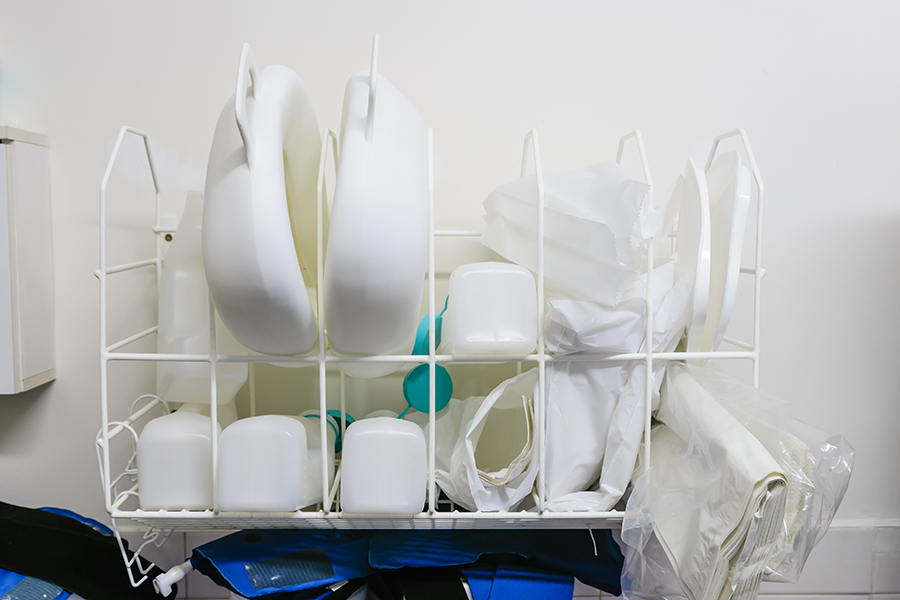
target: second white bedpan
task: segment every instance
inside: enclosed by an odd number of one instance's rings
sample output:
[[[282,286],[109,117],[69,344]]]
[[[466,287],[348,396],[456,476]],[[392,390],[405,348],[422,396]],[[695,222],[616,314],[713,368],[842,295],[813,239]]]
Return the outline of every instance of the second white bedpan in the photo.
[[[325,263],[324,296],[328,339],[332,352],[341,355],[388,355],[409,354],[412,350],[418,325],[427,263],[428,239],[428,169],[426,128],[420,115],[410,101],[385,79],[376,74],[374,57],[372,71],[358,73],[350,78],[345,91],[341,138],[341,151],[336,180],[328,250]],[[377,377],[398,370],[402,363],[338,363],[343,372],[353,377]]]
[[[316,200],[318,167],[321,145],[318,124],[304,81],[291,69],[281,66],[270,66],[260,73],[248,44],[243,45],[235,97],[227,102],[217,122],[208,164],[203,220],[203,260],[208,287],[219,315],[237,340],[248,348],[265,354],[286,355],[305,353],[314,348],[318,335],[316,319],[307,291],[307,282],[314,286],[316,279]],[[246,85],[246,74],[250,74],[250,86]]]

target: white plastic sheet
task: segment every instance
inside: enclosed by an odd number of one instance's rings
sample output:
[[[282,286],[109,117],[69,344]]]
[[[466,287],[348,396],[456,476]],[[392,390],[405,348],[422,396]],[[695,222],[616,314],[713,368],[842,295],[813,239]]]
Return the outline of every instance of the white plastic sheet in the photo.
[[[622,167],[612,162],[604,162],[557,175],[549,175],[544,178],[545,277],[559,284],[573,294],[613,307],[622,299],[626,287],[640,276],[645,256],[642,241],[658,232],[664,222],[661,214],[645,210],[650,196],[650,186],[629,178]],[[507,259],[533,271],[537,271],[537,189],[535,175],[530,175],[497,188],[484,203],[488,225],[481,239],[482,243]]]
[[[548,409],[545,485],[549,508],[553,510],[609,510],[619,501],[630,481],[642,438],[645,412],[646,364],[629,360],[621,363],[559,362],[548,367],[547,388]],[[645,352],[646,316],[646,273],[632,284],[616,307],[608,308],[596,303],[556,297],[548,301],[546,336],[548,350],[558,355],[586,352]],[[683,331],[685,310],[690,288],[675,262],[670,260],[656,267],[653,274],[653,301],[654,307],[653,342],[655,351],[673,351]],[[659,362],[654,369],[653,391],[659,390],[663,365]],[[585,490],[600,477],[596,490]]]
[[[524,499],[530,496],[537,473],[538,464],[534,441],[534,399],[537,392],[537,370],[533,369],[499,384],[487,397],[471,397],[465,400],[451,399],[450,404],[436,415],[435,428],[435,478],[438,485],[452,501],[470,510],[493,511],[508,511],[513,509]],[[429,434],[427,413],[410,412],[405,418],[419,424]]]
[[[647,254],[652,236],[665,240],[678,208],[669,205],[670,194],[652,206],[650,186],[630,179],[619,164],[607,162],[544,178],[544,271],[548,289],[546,331],[547,351],[556,355],[579,353],[639,352],[645,349],[646,321]],[[610,510],[624,493],[632,473],[644,428],[646,365],[635,360],[615,364],[555,363],[548,367],[547,388],[548,409],[545,493],[552,510]],[[537,189],[535,176],[526,177],[497,188],[484,203],[488,225],[481,242],[510,260],[535,271],[537,266]],[[682,333],[689,286],[671,257],[663,257],[652,274],[654,315],[653,346],[656,351],[674,350]],[[655,368],[653,390],[659,389],[662,366]],[[655,243],[658,253],[666,244]],[[582,491],[597,483],[595,491]]]

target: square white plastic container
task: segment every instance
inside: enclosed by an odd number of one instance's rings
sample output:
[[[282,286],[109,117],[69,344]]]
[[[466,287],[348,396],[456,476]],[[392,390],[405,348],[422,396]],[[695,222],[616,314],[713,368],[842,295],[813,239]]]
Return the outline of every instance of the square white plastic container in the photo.
[[[420,513],[425,507],[427,474],[425,437],[422,430],[417,424],[385,416],[359,420],[348,426],[343,445],[341,468],[341,509],[345,513],[390,514],[410,515]]]
[[[239,420],[226,428],[220,436],[217,486],[219,509],[223,511],[248,512],[264,511],[269,512],[289,512],[297,510],[307,504],[302,488],[302,482],[307,481],[308,456],[307,433],[306,427],[298,418],[280,415],[264,415]]]
[[[452,272],[449,283],[449,303],[442,327],[442,341],[444,352],[467,355],[490,355],[529,354],[535,350],[537,339],[537,304],[535,279],[530,271],[517,265],[497,262],[483,262],[460,266]]]
[[[188,409],[184,409],[152,420],[142,430],[137,447],[137,459],[140,505],[143,510],[203,510],[213,508],[212,454],[210,418]]]

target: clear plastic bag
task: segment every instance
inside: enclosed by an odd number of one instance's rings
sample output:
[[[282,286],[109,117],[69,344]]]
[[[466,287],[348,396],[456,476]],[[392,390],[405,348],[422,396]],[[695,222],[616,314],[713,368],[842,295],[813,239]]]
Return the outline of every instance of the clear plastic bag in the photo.
[[[691,372],[692,376],[756,436],[780,465],[788,477],[788,501],[785,512],[785,530],[778,552],[766,572],[765,581],[796,582],[812,549],[823,537],[836,513],[848,487],[853,466],[855,449],[843,436],[824,431],[795,417],[791,405],[753,387],[713,369],[680,366]]]
[[[623,574],[623,592],[626,598],[755,598],[760,581],[797,581],[810,552],[825,533],[847,489],[853,462],[853,448],[843,437],[825,432],[794,418],[789,405],[713,369],[670,362],[657,417],[661,423],[652,432],[651,465],[639,465],[621,534],[626,546],[626,565]]]

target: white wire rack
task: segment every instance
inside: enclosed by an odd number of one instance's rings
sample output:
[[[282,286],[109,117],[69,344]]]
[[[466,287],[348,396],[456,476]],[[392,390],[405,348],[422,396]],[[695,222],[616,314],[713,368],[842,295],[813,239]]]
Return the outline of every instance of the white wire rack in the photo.
[[[329,487],[325,467],[326,420],[320,419],[323,448],[322,487],[326,501],[314,509],[285,513],[228,513],[215,509],[200,511],[148,511],[123,509],[126,502],[140,493],[137,484],[119,493],[118,487],[133,468],[113,478],[110,465],[110,440],[125,430],[135,435],[132,425],[162,401],[156,397],[122,422],[109,419],[109,364],[114,361],[143,362],[187,361],[208,363],[211,397],[216,399],[216,370],[220,363],[241,362],[250,363],[251,411],[255,412],[252,363],[273,361],[273,357],[217,355],[215,351],[196,355],[126,352],[127,346],[157,333],[157,325],[115,342],[107,343],[108,277],[137,269],[155,269],[159,282],[163,259],[162,237],[173,230],[160,224],[160,197],[157,176],[146,133],[124,126],[119,133],[100,187],[100,268],[95,272],[100,282],[100,321],[101,429],[96,441],[106,508],[113,520],[126,520],[149,527],[148,533],[195,530],[265,528],[464,529],[536,527],[551,528],[614,528],[620,526],[623,512],[556,512],[546,509],[544,489],[546,394],[545,378],[547,364],[557,361],[591,361],[602,362],[643,361],[651,374],[654,361],[697,359],[743,359],[753,361],[753,382],[758,385],[760,301],[763,199],[764,188],[747,135],[742,129],[716,137],[706,167],[710,166],[723,139],[737,137],[747,157],[757,188],[755,252],[752,266],[741,268],[741,273],[753,277],[753,340],[749,343],[726,337],[725,342],[738,350],[707,352],[653,352],[649,343],[645,352],[637,353],[549,356],[544,349],[543,310],[539,310],[537,353],[527,355],[475,356],[436,354],[435,340],[435,236],[479,236],[480,231],[434,230],[433,133],[428,129],[429,246],[427,279],[430,332],[428,361],[430,382],[427,509],[416,516],[342,514],[339,503],[340,470]],[[512,512],[465,512],[439,500],[435,479],[435,376],[437,363],[486,363],[518,362],[537,366],[539,382],[536,404],[536,444],[539,467],[533,510]],[[156,257],[109,266],[107,262],[107,187],[124,139],[128,134],[142,138],[156,199],[155,213]],[[336,357],[327,352],[323,300],[323,217],[327,207],[324,186],[329,151],[335,168],[338,161],[338,138],[332,131],[325,132],[320,160],[318,204],[318,296],[319,348],[304,356],[277,357],[277,362],[317,365],[319,377],[319,409],[324,413],[329,404],[326,389],[326,366],[342,362],[423,362],[424,356]],[[539,309],[544,306],[544,186],[538,135],[534,129],[524,139],[522,176],[526,175],[529,162],[534,165],[538,204],[538,250],[537,285]],[[620,139],[616,162],[620,162],[630,140],[638,151],[644,179],[653,186],[640,132],[635,131]],[[643,453],[649,460],[652,378],[646,377]],[[217,404],[211,403],[213,479],[217,477],[218,448],[216,430]],[[210,349],[216,349],[215,307],[209,300]],[[651,340],[653,307],[648,276],[646,334]],[[343,378],[340,396],[341,412],[346,414]],[[653,251],[647,251],[648,273],[653,271]]]

